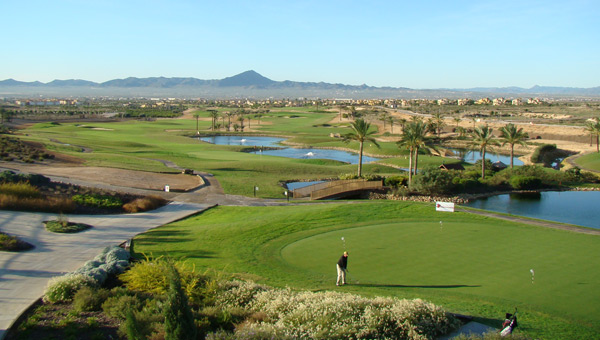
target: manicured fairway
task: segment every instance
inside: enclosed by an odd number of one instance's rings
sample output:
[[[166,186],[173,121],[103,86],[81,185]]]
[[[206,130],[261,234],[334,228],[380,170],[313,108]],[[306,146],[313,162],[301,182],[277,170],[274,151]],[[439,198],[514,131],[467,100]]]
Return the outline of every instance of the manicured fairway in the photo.
[[[536,338],[553,339],[592,338],[599,333],[600,311],[600,271],[597,264],[600,246],[600,237],[513,223],[464,213],[437,213],[432,205],[397,202],[365,202],[358,203],[315,204],[281,207],[218,207],[194,217],[152,230],[135,238],[135,251],[139,254],[166,255],[186,260],[201,270],[210,268],[259,280],[273,285],[315,290],[342,290],[367,295],[379,295],[427,299],[452,311],[478,316],[480,321],[498,326],[504,313],[519,307],[521,330]],[[351,286],[335,287],[335,263],[344,249],[343,236],[350,255]],[[532,283],[530,269],[534,269],[536,280]]]
[[[579,165],[583,168],[593,170],[600,171],[600,154],[598,153],[589,153],[591,154],[584,155],[576,159],[575,158],[575,163]]]
[[[219,181],[226,193],[253,196],[255,185],[260,188],[256,195],[265,198],[283,198],[284,191],[279,181],[315,180],[336,177],[343,174],[354,174],[357,170],[356,165],[331,160],[313,159],[293,159],[240,152],[245,147],[216,145],[201,142],[192,137],[195,133],[195,119],[163,119],[155,121],[90,122],[88,124],[70,123],[39,123],[25,129],[21,138],[45,144],[48,149],[80,158],[88,166],[110,167],[159,172],[179,172],[166,166],[158,160],[167,160],[181,167],[213,173]],[[262,117],[260,126],[256,120],[252,124],[253,133],[263,135],[288,136],[291,143],[316,147],[358,149],[358,142],[346,144],[339,138],[332,138],[330,134],[339,135],[348,131],[348,121],[338,124],[325,124],[336,116],[331,113],[309,113],[299,109],[297,112],[275,112]],[[395,142],[381,142],[380,150],[371,144],[365,145],[365,153],[391,156],[374,164],[364,164],[363,173],[390,176],[401,174],[400,168],[409,167],[405,149],[398,148]],[[449,158],[429,157],[424,155],[418,159],[421,166],[442,164],[456,161]],[[199,121],[200,131],[206,134],[211,134],[209,121]],[[219,131],[226,134],[237,134],[233,132]]]

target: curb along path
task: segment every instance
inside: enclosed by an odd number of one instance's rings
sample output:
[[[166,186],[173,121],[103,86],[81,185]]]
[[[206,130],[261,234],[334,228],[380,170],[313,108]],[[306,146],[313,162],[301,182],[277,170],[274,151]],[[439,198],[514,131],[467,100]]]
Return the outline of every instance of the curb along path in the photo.
[[[0,252],[0,340],[4,338],[7,330],[18,317],[42,295],[49,279],[75,270],[100,253],[105,247],[119,244],[142,232],[186,217],[210,208],[213,205],[191,203],[173,202],[163,207],[149,212],[133,214],[107,215],[69,215],[69,221],[90,224],[93,228],[76,234],[59,234],[46,231],[42,222],[56,218],[56,214],[0,211],[0,230],[33,244],[36,248],[23,252]]]

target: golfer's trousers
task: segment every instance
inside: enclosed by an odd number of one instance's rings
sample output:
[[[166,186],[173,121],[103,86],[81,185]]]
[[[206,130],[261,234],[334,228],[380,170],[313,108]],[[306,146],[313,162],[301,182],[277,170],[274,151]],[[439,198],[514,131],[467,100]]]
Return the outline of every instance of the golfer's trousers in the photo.
[[[341,268],[339,264],[336,264],[337,272],[337,279],[336,283],[337,285],[346,284],[346,272],[345,270]]]

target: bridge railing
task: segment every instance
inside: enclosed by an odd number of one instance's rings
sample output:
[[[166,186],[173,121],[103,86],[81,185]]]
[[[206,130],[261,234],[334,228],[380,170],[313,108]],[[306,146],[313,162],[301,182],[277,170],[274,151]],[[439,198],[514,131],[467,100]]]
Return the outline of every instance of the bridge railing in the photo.
[[[310,193],[311,200],[316,200],[325,198],[334,197],[344,193],[353,192],[363,190],[374,189],[378,189],[383,187],[383,181],[373,181],[359,180],[351,182],[343,183],[338,183],[322,189],[313,191]]]
[[[319,183],[304,187],[293,190],[293,198],[297,198],[310,197],[312,192],[325,189],[329,187],[336,186],[347,183],[362,182],[366,181],[363,179],[354,179],[352,180],[342,180],[330,181]]]

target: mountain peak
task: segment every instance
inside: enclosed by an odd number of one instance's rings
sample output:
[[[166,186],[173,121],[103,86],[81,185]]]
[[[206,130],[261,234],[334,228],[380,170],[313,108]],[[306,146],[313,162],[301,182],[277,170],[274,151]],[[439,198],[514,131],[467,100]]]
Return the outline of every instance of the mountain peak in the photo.
[[[231,77],[225,78],[219,81],[219,86],[223,87],[242,86],[247,86],[266,87],[276,82],[263,76],[253,70],[249,70]]]

